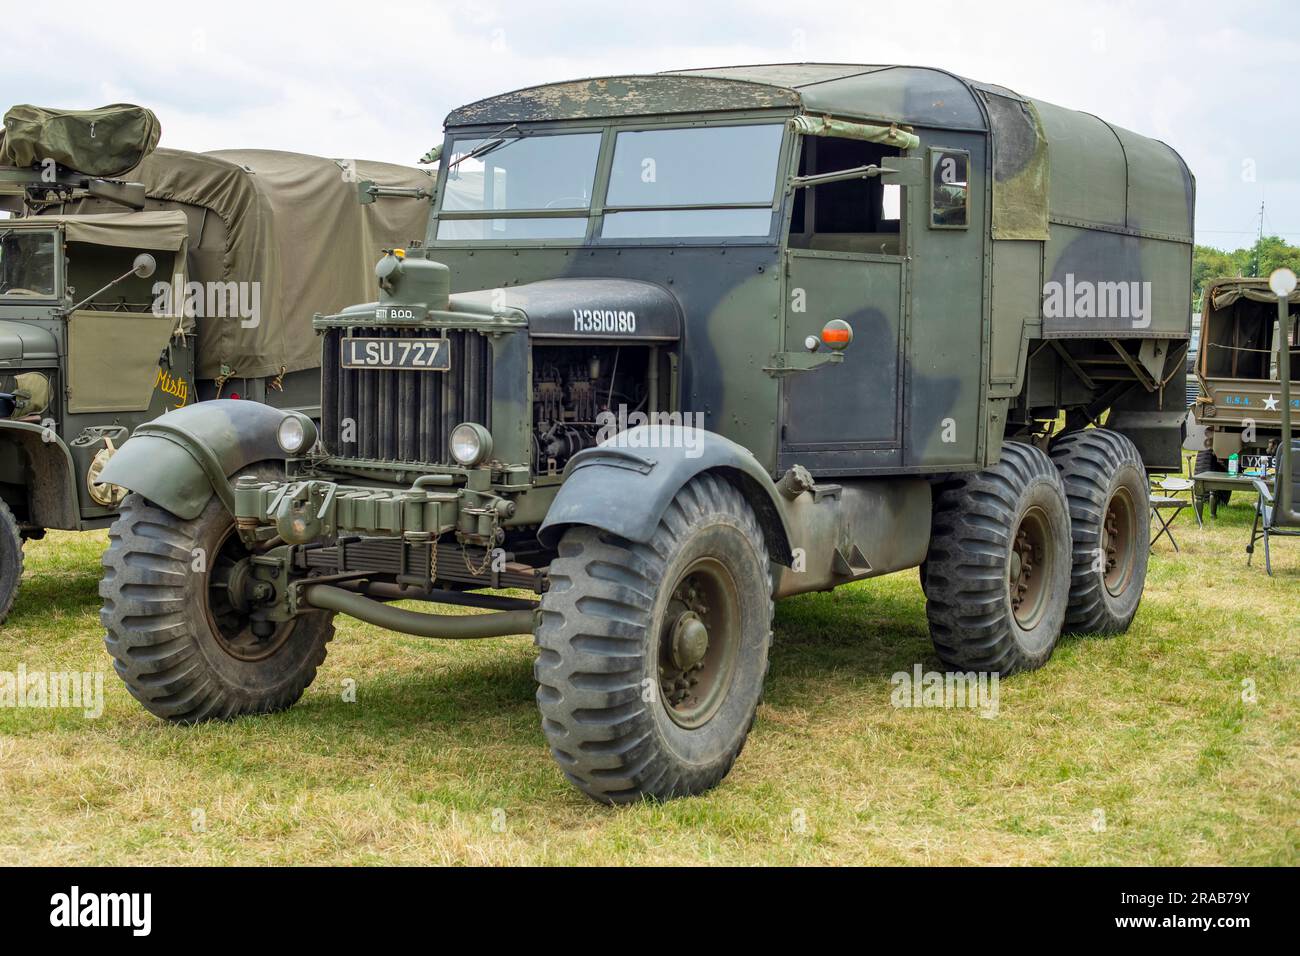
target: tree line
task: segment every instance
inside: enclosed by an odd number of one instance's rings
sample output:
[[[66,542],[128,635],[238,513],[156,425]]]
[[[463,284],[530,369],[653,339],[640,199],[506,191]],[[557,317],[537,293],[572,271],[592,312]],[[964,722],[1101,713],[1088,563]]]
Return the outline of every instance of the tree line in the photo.
[[[1195,303],[1200,304],[1204,285],[1213,279],[1235,276],[1252,276],[1267,277],[1276,269],[1285,266],[1300,274],[1300,247],[1294,246],[1277,236],[1265,236],[1248,247],[1227,251],[1210,246],[1196,245],[1194,249],[1193,270],[1193,294]]]

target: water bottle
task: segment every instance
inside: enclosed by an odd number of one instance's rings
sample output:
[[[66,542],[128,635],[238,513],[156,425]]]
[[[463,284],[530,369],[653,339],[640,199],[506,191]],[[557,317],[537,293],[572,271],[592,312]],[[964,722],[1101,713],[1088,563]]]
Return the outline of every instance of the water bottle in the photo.
[[[1228,474],[1231,476],[1237,476],[1239,469],[1239,455],[1236,453],[1232,453],[1228,459]]]

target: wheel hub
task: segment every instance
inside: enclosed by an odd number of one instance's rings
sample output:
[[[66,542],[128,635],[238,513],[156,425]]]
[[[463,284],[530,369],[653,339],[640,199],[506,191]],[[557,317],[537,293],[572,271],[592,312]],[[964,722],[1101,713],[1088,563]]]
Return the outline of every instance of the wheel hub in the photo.
[[[219,646],[230,656],[242,661],[256,661],[264,659],[277,652],[293,632],[292,622],[278,623],[258,618],[254,613],[259,606],[274,597],[274,590],[268,583],[254,578],[251,556],[231,527],[220,541],[207,574],[205,609],[212,632]]]
[[[1048,575],[1045,564],[1048,529],[1046,515],[1035,507],[1023,516],[1012,543],[1008,560],[1008,589],[1013,615],[1018,625],[1026,630],[1035,626],[1047,601],[1045,581]]]
[[[740,641],[739,597],[734,581],[721,563],[711,559],[701,559],[686,570],[671,593],[659,639],[658,676],[662,700],[671,719],[685,729],[699,727],[710,719],[724,700],[731,680]]]
[[[1127,491],[1121,488],[1107,503],[1102,524],[1100,544],[1104,558],[1102,574],[1106,588],[1114,596],[1121,595],[1131,581],[1135,554],[1136,528],[1135,507]]]
[[[672,646],[672,656],[674,664],[681,670],[688,671],[697,667],[704,658],[708,650],[709,638],[707,627],[694,611],[687,611],[679,615],[673,629]]]

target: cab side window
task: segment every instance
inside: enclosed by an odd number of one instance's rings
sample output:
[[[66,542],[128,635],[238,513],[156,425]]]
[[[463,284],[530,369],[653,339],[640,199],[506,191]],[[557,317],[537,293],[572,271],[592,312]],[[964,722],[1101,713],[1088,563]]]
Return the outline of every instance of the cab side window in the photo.
[[[936,229],[964,229],[969,226],[970,214],[969,175],[969,154],[966,150],[940,149],[931,148],[930,153],[930,227]]]
[[[896,184],[883,184],[878,177],[841,180],[796,190],[793,201],[789,243],[791,247],[818,250],[893,255],[903,255],[902,188]],[[799,176],[818,175],[870,165],[888,165],[888,159],[901,154],[897,148],[855,139],[803,135],[800,142]]]

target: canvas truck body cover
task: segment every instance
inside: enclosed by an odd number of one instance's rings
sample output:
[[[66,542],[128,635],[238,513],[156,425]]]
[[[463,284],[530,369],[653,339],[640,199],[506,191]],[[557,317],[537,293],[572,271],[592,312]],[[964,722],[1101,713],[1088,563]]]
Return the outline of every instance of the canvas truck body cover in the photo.
[[[121,178],[144,184],[150,209],[181,209],[189,221],[189,280],[200,283],[257,282],[256,318],[199,316],[197,374],[201,378],[272,376],[320,367],[320,345],[310,325],[314,312],[328,313],[375,296],[373,268],[383,249],[422,239],[427,226],[429,202],[415,199],[386,199],[363,205],[357,201],[357,180],[367,179],[382,185],[431,188],[432,180],[420,169],[362,160],[338,160],[273,150],[229,150],[199,153],[163,148],[156,151]]]

